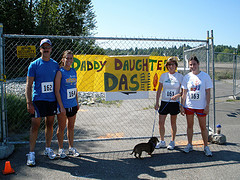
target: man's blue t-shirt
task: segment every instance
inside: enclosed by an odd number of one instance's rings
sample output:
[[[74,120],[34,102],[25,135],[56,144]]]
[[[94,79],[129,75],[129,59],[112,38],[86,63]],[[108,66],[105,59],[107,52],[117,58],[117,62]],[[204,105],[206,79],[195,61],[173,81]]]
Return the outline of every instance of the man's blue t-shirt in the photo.
[[[60,69],[62,75],[60,89],[61,98],[64,108],[70,108],[76,106],[77,106],[77,102],[76,98],[77,90],[76,86],[77,82],[77,74],[75,69],[73,68],[72,67],[69,71],[64,69],[65,68],[60,68]]]
[[[27,76],[32,77],[34,77],[33,87],[32,98],[33,101],[47,101],[51,102],[56,101],[56,99],[54,89],[54,81],[57,70],[58,72],[59,67],[58,63],[55,60],[51,59],[49,61],[45,61],[41,58],[38,58],[29,65],[28,70]]]

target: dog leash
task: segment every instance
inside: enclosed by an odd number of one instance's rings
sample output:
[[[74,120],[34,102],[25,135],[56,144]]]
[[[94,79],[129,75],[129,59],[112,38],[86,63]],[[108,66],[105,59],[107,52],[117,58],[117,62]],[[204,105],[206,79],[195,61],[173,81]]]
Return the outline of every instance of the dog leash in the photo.
[[[152,138],[153,136],[155,127],[155,123],[158,111],[159,110],[155,110],[154,120],[152,132]]]

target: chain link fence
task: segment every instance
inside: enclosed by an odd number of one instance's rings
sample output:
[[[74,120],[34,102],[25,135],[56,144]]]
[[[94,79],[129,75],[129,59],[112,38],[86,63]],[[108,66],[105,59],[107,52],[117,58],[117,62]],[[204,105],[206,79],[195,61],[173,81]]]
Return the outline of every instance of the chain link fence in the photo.
[[[47,38],[51,39],[53,45],[52,58],[60,63],[63,51],[70,49],[77,55],[104,55],[113,56],[121,55],[128,56],[130,55],[175,56],[179,57],[179,71],[184,74],[188,72],[186,60],[191,55],[197,55],[201,63],[201,67],[206,71],[208,56],[207,40],[166,39],[144,38],[105,38],[58,36],[6,35],[3,35],[4,69],[1,73],[7,76],[4,85],[5,99],[4,101],[7,111],[6,115],[8,132],[7,137],[9,142],[14,143],[25,143],[29,141],[30,117],[26,110],[25,89],[27,70],[30,62],[40,57],[39,47],[39,43],[42,38]],[[79,97],[80,109],[77,114],[74,136],[76,141],[86,141],[120,139],[147,138],[151,136],[153,130],[158,136],[158,116],[156,116],[154,108],[156,93],[155,91],[149,91],[149,99],[137,99],[113,101],[105,101],[105,92],[79,92]],[[184,118],[177,121],[178,131],[178,135],[184,135],[186,132],[186,122]],[[33,53],[28,53],[29,57],[24,57],[17,53],[19,46],[31,46],[28,50]],[[38,137],[38,142],[45,142],[44,127],[44,121],[42,121]],[[57,140],[56,134],[57,126],[57,119],[54,125],[54,131],[53,140]],[[165,136],[171,136],[171,128],[166,128]],[[170,121],[166,119],[166,126],[169,126]],[[195,132],[199,131],[199,127]],[[65,140],[67,138],[65,132]],[[154,127],[154,120],[156,122]]]
[[[215,79],[218,80],[222,80],[226,81],[230,84],[232,85],[232,90],[233,94],[232,94],[234,98],[239,98],[240,88],[240,65],[239,67],[240,60],[240,56],[235,53],[224,53],[216,52],[214,53],[215,65]]]

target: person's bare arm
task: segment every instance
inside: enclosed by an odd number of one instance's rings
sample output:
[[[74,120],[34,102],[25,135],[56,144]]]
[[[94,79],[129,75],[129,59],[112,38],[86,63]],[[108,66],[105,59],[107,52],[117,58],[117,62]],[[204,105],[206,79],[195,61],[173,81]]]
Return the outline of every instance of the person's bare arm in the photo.
[[[159,100],[162,89],[163,85],[162,83],[159,83],[159,85],[156,95],[156,99],[155,110],[158,110],[159,108]]]
[[[67,114],[66,113],[66,111],[63,105],[60,93],[60,89],[62,74],[60,71],[58,71],[55,78],[55,85],[54,83],[55,89],[55,94],[58,104],[59,104],[61,113]]]
[[[34,114],[35,109],[34,108],[32,101],[32,86],[34,81],[34,77],[31,77],[27,76],[26,85],[26,90],[25,88],[26,92],[26,95],[25,93],[27,105],[27,110],[30,114]]]
[[[210,90],[212,89],[207,89],[205,90],[206,92],[206,106],[203,113],[206,114],[210,113],[209,112],[209,107],[211,94]]]
[[[187,91],[189,90],[186,89],[182,89],[182,93],[181,102],[182,105],[180,109],[181,109],[181,114],[184,115],[185,115],[185,111],[184,108],[186,100]]]

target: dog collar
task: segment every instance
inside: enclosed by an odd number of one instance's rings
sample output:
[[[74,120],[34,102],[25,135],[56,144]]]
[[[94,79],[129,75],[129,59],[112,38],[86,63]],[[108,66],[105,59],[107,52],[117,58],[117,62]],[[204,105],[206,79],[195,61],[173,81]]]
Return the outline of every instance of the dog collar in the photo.
[[[152,142],[151,142],[155,148],[156,145]]]

